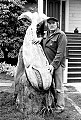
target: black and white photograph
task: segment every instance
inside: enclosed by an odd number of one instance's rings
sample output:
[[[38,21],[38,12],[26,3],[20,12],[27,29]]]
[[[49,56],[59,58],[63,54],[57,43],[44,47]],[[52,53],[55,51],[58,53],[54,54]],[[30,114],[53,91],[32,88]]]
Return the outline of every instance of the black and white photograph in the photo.
[[[81,0],[0,0],[0,120],[81,120]]]

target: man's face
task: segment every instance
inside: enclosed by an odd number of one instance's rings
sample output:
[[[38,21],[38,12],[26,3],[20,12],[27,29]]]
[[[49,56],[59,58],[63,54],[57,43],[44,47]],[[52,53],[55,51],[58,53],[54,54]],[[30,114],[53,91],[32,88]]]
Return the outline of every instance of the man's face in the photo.
[[[46,23],[48,23],[48,26],[49,30],[56,30],[57,26],[57,22],[53,20],[50,20]]]

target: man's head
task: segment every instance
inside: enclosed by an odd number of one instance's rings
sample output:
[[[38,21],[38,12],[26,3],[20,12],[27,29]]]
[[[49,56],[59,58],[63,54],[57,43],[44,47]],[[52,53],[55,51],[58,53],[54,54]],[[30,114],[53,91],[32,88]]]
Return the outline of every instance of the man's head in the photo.
[[[51,17],[47,19],[47,23],[49,30],[56,30],[58,26],[58,20],[56,18],[52,17]]]

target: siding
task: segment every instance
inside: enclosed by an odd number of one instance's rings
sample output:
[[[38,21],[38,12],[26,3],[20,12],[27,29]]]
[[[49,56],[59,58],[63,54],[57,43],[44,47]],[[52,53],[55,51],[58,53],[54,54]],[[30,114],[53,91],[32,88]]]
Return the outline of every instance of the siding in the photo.
[[[81,33],[81,0],[70,0],[69,3],[69,24],[70,28],[69,26],[69,32],[73,32],[76,26],[77,27],[78,27],[79,32]]]

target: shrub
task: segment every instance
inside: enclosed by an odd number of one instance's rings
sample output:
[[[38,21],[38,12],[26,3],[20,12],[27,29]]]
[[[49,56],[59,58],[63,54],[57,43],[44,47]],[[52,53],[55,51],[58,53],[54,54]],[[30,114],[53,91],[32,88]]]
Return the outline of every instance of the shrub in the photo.
[[[5,4],[7,8],[8,9],[1,10],[0,15],[0,46],[2,51],[3,51],[4,55],[4,59],[5,61],[9,58],[8,57],[14,58],[18,56],[18,53],[23,41],[25,34],[27,27],[28,29],[29,21],[26,19],[18,20],[18,17],[23,11],[21,7],[17,6],[12,3],[7,2],[6,4],[5,2]],[[11,56],[9,56],[9,53],[11,53]],[[4,3],[3,4],[4,6]]]

